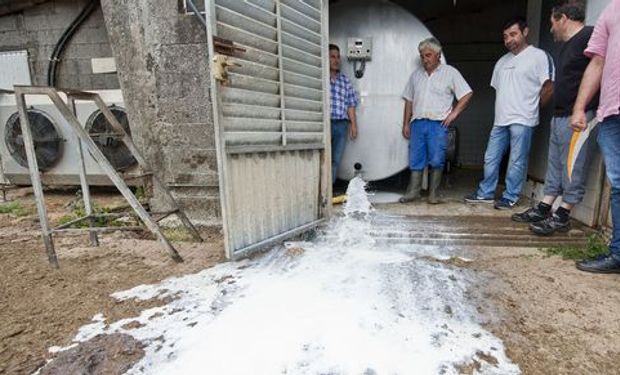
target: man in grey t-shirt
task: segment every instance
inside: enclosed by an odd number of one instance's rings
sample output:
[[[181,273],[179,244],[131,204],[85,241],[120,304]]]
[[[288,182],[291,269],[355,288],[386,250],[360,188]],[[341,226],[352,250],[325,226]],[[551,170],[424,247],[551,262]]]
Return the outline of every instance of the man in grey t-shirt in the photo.
[[[572,145],[575,135],[569,125],[571,112],[577,96],[580,83],[590,59],[583,53],[592,34],[593,28],[584,25],[585,16],[584,5],[578,2],[568,1],[552,9],[551,18],[551,31],[556,41],[563,43],[556,61],[557,71],[554,92],[554,113],[550,126],[549,148],[543,198],[537,205],[522,212],[513,214],[512,219],[518,222],[530,223],[530,229],[535,233],[541,235],[550,235],[557,231],[567,232],[570,228],[570,209],[583,200],[591,154],[596,144],[596,129],[586,137],[580,150],[574,153],[574,163],[571,158],[575,149]],[[588,104],[588,118],[592,118],[598,103],[597,97]],[[552,207],[557,200],[562,202],[553,214]]]
[[[484,177],[476,191],[466,196],[465,201],[469,203],[493,203],[498,180],[501,161],[504,154],[510,147],[510,155],[506,177],[506,189],[494,205],[496,209],[511,209],[518,202],[525,179],[533,129],[539,122],[539,107],[549,102],[553,93],[554,67],[550,56],[545,52],[527,44],[526,38],[528,33],[527,24],[523,18],[515,18],[506,23],[503,32],[504,43],[509,52],[499,59],[494,68],[491,85],[496,91],[495,114],[494,125],[491,132],[484,158]]]

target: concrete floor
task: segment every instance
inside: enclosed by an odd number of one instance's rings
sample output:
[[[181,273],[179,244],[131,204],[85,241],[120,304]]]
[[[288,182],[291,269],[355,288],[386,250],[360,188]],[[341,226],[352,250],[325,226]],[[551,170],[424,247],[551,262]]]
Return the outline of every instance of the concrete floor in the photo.
[[[490,204],[468,204],[463,201],[463,197],[475,189],[482,174],[479,170],[459,169],[445,179],[439,192],[443,203],[436,205],[431,205],[426,202],[426,194],[424,190],[421,200],[408,203],[373,203],[376,212],[394,222],[405,223],[405,229],[391,232],[378,234],[378,238],[389,237],[390,241],[448,245],[517,247],[548,247],[562,245],[580,246],[584,244],[590,229],[575,221],[571,222],[573,229],[567,233],[557,233],[551,236],[537,236],[530,231],[527,224],[513,222],[510,217],[513,213],[525,210],[532,203],[524,198],[513,210],[497,210]],[[372,194],[380,195],[390,193],[403,194],[405,187],[404,181],[395,178],[391,181],[368,184],[367,189],[372,200]],[[503,186],[499,186],[497,191],[502,192]]]

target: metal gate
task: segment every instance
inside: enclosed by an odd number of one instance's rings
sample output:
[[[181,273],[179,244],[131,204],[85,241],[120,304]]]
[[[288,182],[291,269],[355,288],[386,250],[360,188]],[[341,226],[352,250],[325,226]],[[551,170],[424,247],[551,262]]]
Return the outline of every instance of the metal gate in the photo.
[[[329,129],[329,107],[327,43],[327,0],[212,0],[205,3],[211,74],[211,89],[218,154],[220,193],[227,257],[235,259],[314,227],[327,217],[331,201]]]

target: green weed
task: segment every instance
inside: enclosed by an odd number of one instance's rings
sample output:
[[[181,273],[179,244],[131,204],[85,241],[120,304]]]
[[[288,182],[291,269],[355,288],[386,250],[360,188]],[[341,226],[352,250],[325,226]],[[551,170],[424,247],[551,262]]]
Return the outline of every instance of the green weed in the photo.
[[[588,236],[585,247],[567,246],[561,246],[541,249],[546,255],[551,256],[555,255],[560,256],[564,259],[576,260],[591,259],[603,254],[608,253],[608,247],[603,242],[599,235],[593,234]]]
[[[30,209],[24,206],[19,202],[11,202],[7,203],[0,204],[0,214],[8,214],[20,217],[26,216],[32,213]]]

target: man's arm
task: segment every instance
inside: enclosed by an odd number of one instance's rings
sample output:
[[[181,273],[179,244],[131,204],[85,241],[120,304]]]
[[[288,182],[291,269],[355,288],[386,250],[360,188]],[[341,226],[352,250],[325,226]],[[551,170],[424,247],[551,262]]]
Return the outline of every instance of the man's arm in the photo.
[[[550,80],[546,80],[548,81],[545,81],[541,89],[540,94],[540,103],[541,107],[545,107],[551,100],[553,95],[554,85],[552,81]]]
[[[403,124],[402,133],[404,138],[409,139],[410,135],[410,122],[413,114],[412,113],[412,101],[405,99],[403,118]]]
[[[598,55],[594,55],[590,61],[584,73],[580,86],[577,98],[573,108],[570,125],[574,131],[583,131],[587,126],[587,121],[585,111],[587,105],[593,98],[600,88],[604,64],[604,58]]]
[[[458,101],[456,105],[448,115],[442,122],[442,125],[446,126],[450,126],[454,120],[458,117],[467,106],[473,96],[473,91],[461,97]]]
[[[350,139],[355,139],[357,136],[357,129],[356,116],[355,107],[348,107],[347,111],[348,117],[350,121],[349,131],[349,135]]]

